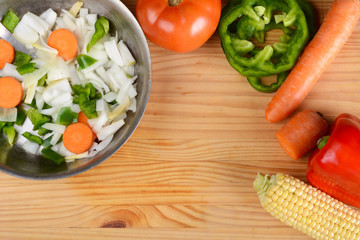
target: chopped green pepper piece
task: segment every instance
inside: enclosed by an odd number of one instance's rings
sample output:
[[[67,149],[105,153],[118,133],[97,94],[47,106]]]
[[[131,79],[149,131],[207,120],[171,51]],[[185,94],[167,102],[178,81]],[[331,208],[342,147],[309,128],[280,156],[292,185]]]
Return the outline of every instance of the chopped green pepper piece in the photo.
[[[34,109],[30,109],[27,111],[27,115],[33,124],[34,126],[33,130],[37,130],[44,124],[48,122],[50,122],[49,118],[48,118],[41,114],[38,110]]]
[[[59,124],[64,125],[68,125],[72,124],[75,119],[77,119],[78,115],[72,111],[70,107],[64,107],[60,109],[57,119],[56,123]]]
[[[98,116],[96,109],[96,100],[89,100],[84,94],[80,94],[78,98],[79,104],[81,110],[86,116],[89,119],[97,118]]]
[[[27,54],[16,50],[15,53],[15,55],[14,60],[12,64],[18,67],[19,67],[28,63],[31,61],[31,56]]]
[[[93,58],[88,55],[84,54],[80,54],[82,55],[78,55],[78,57],[76,58],[79,65],[80,70],[81,69],[84,69],[92,65],[97,62],[97,60]]]
[[[6,126],[4,127],[3,128],[3,132],[6,136],[7,134],[9,144],[12,145],[14,144],[15,139],[16,135],[16,131],[14,127],[12,126]]]
[[[28,132],[26,132],[21,135],[23,136],[29,140],[30,141],[38,144],[41,145],[43,144],[43,140],[38,136],[32,134]]]
[[[47,74],[46,74],[40,79],[39,79],[37,87],[38,86],[44,86],[46,82],[47,78]]]
[[[5,15],[1,21],[5,28],[6,28],[12,33],[13,33],[15,28],[19,22],[19,20],[20,20],[15,11],[16,10],[10,9]]]
[[[51,142],[53,135],[50,136],[44,140],[43,141],[42,146],[45,148],[51,147],[52,146],[50,142]]]
[[[48,148],[43,148],[41,152],[42,152],[43,156],[48,159],[51,160],[58,165],[59,165],[65,161],[64,157],[59,154],[51,149],[52,148],[46,147]]]
[[[90,83],[87,83],[84,87],[80,85],[74,85],[72,86],[72,90],[74,91],[76,95],[85,94],[85,96],[91,100],[95,98],[96,96],[96,90],[94,86]]]
[[[51,130],[46,129],[42,127],[40,127],[38,131],[38,134],[41,136],[43,136],[51,132]]]
[[[19,67],[17,67],[17,71],[18,71],[20,75],[25,75],[23,74],[31,73],[35,71],[35,67],[36,63],[30,63],[32,62],[25,64]]]
[[[22,126],[23,125],[25,121],[27,116],[26,117],[26,113],[25,111],[22,107],[18,106],[17,109],[17,118],[15,124],[19,126]]]
[[[288,72],[284,72],[277,74],[277,81],[269,85],[265,85],[262,83],[260,78],[256,77],[247,77],[247,79],[251,86],[256,90],[260,92],[267,93],[269,93],[277,91],[286,79],[287,75],[288,77]]]
[[[96,21],[95,26],[95,32],[90,42],[87,46],[87,52],[89,52],[92,47],[102,38],[106,35],[108,34],[110,28],[108,19],[102,16]]]
[[[2,129],[6,124],[6,122],[0,121],[0,131],[1,133]]]

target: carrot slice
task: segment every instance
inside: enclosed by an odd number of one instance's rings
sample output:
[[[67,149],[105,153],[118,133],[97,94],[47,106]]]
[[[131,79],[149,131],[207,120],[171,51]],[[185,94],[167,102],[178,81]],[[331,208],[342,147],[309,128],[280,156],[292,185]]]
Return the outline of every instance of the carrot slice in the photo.
[[[327,121],[316,112],[311,110],[305,110],[295,115],[287,124],[286,124],[277,132],[276,136],[281,146],[290,157],[296,160],[304,155],[312,149],[317,145],[318,140],[326,134],[329,127]]]
[[[81,111],[78,115],[78,122],[83,123],[89,127],[91,128],[91,126],[89,124],[88,119],[84,113],[82,112]],[[97,137],[97,136],[95,132],[93,132],[95,140]]]
[[[343,46],[353,31],[357,23],[360,16],[360,0],[334,0],[334,1],[319,30],[311,42],[308,44],[300,58],[283,84],[279,89],[267,107],[265,114],[266,119],[271,122],[277,122],[289,116],[301,103],[310,91],[321,75],[332,61]]]
[[[77,40],[74,34],[70,31],[66,29],[57,29],[50,34],[48,41],[48,45],[53,48],[57,50],[58,50],[58,55],[62,57],[65,61],[67,61],[75,57],[77,53],[78,49],[78,45]]]
[[[83,123],[89,127],[90,127],[88,120],[88,119],[84,113],[83,112],[79,112],[78,117],[78,122]]]
[[[0,107],[5,108],[11,108],[15,107],[21,102],[23,95],[23,88],[21,83],[16,78],[10,77],[2,77],[4,78],[0,78]]]
[[[15,50],[11,44],[5,40],[1,39],[0,40],[0,69],[3,69],[7,62],[8,63],[12,63],[14,59],[15,55]]]
[[[78,154],[83,153],[89,150],[94,142],[94,138],[93,133],[90,127],[83,123],[73,123],[67,127],[63,135],[63,143],[66,149],[73,153]]]

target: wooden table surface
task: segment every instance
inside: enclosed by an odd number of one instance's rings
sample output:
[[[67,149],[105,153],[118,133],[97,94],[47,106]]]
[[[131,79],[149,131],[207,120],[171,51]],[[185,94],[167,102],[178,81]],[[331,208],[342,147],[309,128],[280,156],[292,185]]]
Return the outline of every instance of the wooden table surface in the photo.
[[[176,239],[212,240],[241,239],[308,239],[305,235],[279,222],[263,210],[251,184],[258,172],[269,173],[284,172],[304,180],[308,155],[296,161],[289,158],[280,147],[275,137],[276,132],[287,121],[271,124],[264,119],[264,110],[273,95],[255,92],[243,77],[230,67],[223,54],[218,35],[214,35],[206,44],[196,51],[186,54],[175,54],[160,48],[149,42],[153,65],[153,81],[149,103],[141,123],[131,138],[113,157],[91,170],[71,178],[53,181],[33,181],[16,178],[0,173],[0,239],[77,239]],[[355,31],[333,63],[326,71],[298,110],[309,108],[320,111],[331,121],[340,113],[347,112],[360,115],[360,22]],[[332,0],[310,0],[321,21],[329,8]],[[124,4],[134,13],[136,0],[123,0]]]

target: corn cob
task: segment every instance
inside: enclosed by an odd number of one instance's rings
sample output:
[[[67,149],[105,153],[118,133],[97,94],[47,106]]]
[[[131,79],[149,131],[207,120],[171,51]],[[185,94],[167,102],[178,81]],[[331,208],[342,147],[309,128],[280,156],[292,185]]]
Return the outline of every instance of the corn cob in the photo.
[[[254,182],[254,186],[260,199],[261,204],[267,212],[284,223],[300,231],[317,240],[323,239],[332,240],[347,240],[360,240],[360,213],[354,209],[337,200],[315,188],[295,178],[285,174],[278,173],[278,174],[271,176],[259,174]]]

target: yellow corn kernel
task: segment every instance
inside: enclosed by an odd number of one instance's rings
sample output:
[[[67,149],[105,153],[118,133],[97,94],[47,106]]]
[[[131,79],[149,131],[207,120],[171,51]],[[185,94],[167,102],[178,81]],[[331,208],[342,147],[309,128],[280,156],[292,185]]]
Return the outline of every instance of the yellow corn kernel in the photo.
[[[254,187],[258,194],[261,204],[265,210],[284,223],[306,234],[315,239],[360,239],[360,213],[328,195],[297,179],[285,174],[278,173],[278,174],[271,176],[259,174],[254,183]]]

